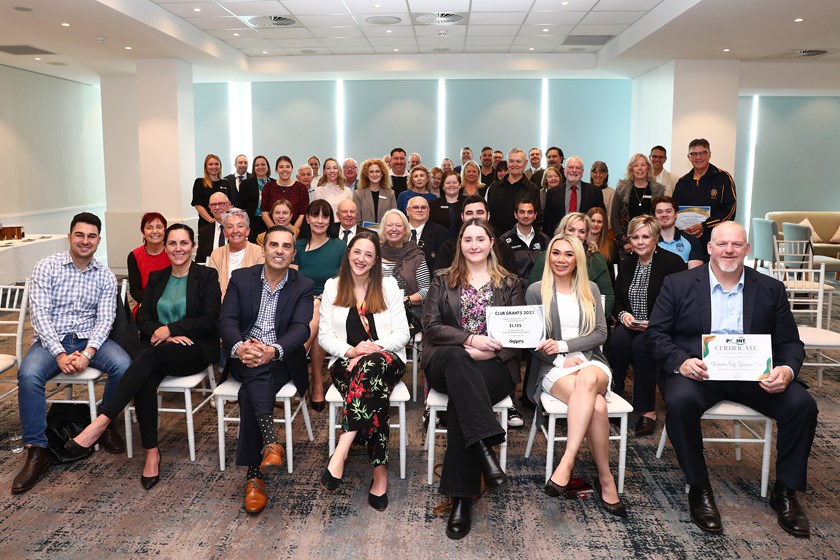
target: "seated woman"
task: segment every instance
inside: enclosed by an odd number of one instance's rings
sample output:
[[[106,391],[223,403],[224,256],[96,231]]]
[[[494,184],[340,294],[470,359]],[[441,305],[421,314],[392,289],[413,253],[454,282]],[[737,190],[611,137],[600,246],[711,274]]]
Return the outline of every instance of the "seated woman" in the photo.
[[[429,289],[430,281],[430,275],[423,251],[415,242],[411,241],[410,227],[405,215],[398,210],[389,210],[384,216],[380,225],[379,236],[381,241],[382,263],[383,276],[395,278],[404,293],[403,300],[409,315],[409,322],[415,332],[420,328],[420,319],[424,302]]]
[[[391,186],[390,172],[382,159],[368,159],[362,164],[357,187],[353,194],[353,199],[359,210],[357,218],[357,224],[361,225],[366,222],[379,224],[386,211],[396,208],[396,198]]]
[[[165,245],[171,265],[165,269],[151,273],[137,321],[141,337],[146,347],[125,372],[113,397],[102,407],[100,415],[74,439],[68,441],[65,447],[72,455],[85,456],[107,427],[133,399],[135,404],[142,444],[146,452],[145,464],[141,478],[141,485],[148,490],[159,482],[161,456],[158,447],[158,411],[157,388],[165,376],[187,376],[200,372],[219,358],[220,343],[216,325],[221,305],[221,294],[216,270],[192,263],[191,256],[195,244],[193,230],[187,225],[175,223],[166,230]]]
[[[314,281],[314,306],[313,317],[310,323],[310,337],[305,346],[309,352],[312,370],[312,382],[310,386],[310,400],[313,409],[318,412],[323,411],[325,406],[322,369],[325,353],[318,342],[318,334],[320,314],[319,308],[326,281],[337,275],[346,249],[346,244],[335,236],[332,226],[334,221],[332,207],[328,201],[321,199],[312,202],[308,207],[300,234],[296,241],[296,253],[293,264],[297,266],[300,273]]]
[[[632,219],[627,226],[627,237],[633,252],[619,264],[619,270],[615,285],[616,298],[614,314],[618,324],[614,330],[608,345],[610,360],[615,376],[615,391],[619,394],[623,393],[627,369],[632,360],[634,371],[633,408],[640,416],[635,429],[635,436],[645,436],[653,434],[656,426],[656,387],[659,370],[647,348],[645,335],[649,318],[666,276],[672,273],[686,270],[686,263],[678,255],[657,247],[661,227],[658,220],[647,214]]]
[[[232,208],[224,213],[222,221],[226,240],[226,244],[213,250],[208,261],[208,266],[217,270],[223,299],[231,276],[234,270],[264,263],[264,254],[262,248],[248,240],[250,231],[250,221],[248,216],[242,209]]]
[[[299,229],[290,223],[293,215],[293,206],[291,202],[285,199],[280,199],[273,204],[271,210],[271,218],[274,225],[281,225],[287,227],[296,237],[299,233]],[[256,237],[256,245],[262,247],[265,235],[265,230]]]
[[[401,290],[393,278],[382,278],[379,240],[374,232],[364,231],[354,236],[342,261],[338,277],[326,281],[320,308],[319,344],[331,357],[329,365],[334,382],[344,399],[343,432],[339,438],[335,451],[321,477],[321,486],[333,492],[342,480],[345,463],[354,439],[367,446],[369,460],[374,472],[367,502],[380,512],[387,508],[387,478],[390,393],[405,371],[405,347],[410,337]]]
[[[541,391],[545,391],[568,405],[568,438],[563,456],[554,472],[545,485],[545,493],[553,497],[563,496],[571,479],[576,458],[585,437],[588,441],[598,474],[595,487],[602,505],[610,514],[626,518],[626,511],[620,500],[609,465],[609,424],[605,397],[610,387],[611,373],[600,347],[607,339],[607,326],[597,285],[589,281],[584,264],[586,257],[582,244],[575,236],[559,233],[548,243],[548,260],[541,281],[529,286],[525,297],[528,305],[543,305],[547,338],[534,349],[527,391],[534,402],[539,402]]]
[[[619,264],[619,256],[618,249],[613,231],[608,228],[608,214],[603,208],[597,207],[593,207],[585,214],[589,217],[590,223],[590,227],[588,237],[588,242],[594,245],[598,251],[604,258],[607,265],[610,277],[614,284],[615,278],[614,265]]]
[[[482,475],[487,490],[504,485],[508,479],[499,466],[492,446],[505,442],[505,434],[492,409],[493,404],[509,395],[519,381],[519,349],[503,349],[499,341],[487,335],[486,310],[488,306],[524,305],[524,300],[520,279],[501,268],[492,249],[494,238],[492,226],[484,219],[470,219],[463,224],[457,241],[455,260],[449,268],[434,277],[423,313],[424,329],[422,363],[429,385],[434,389],[448,395],[447,424],[448,442],[441,477],[440,492],[452,498],[452,508],[446,530],[447,537],[458,540],[469,533],[471,526],[471,498],[480,494]]]
[[[143,298],[143,294],[148,281],[148,277],[151,272],[165,268],[171,263],[164,247],[164,236],[168,221],[158,212],[150,212],[144,214],[141,220],[140,230],[143,237],[143,244],[128,254],[127,263],[129,286],[129,293],[136,303],[132,310],[136,317],[137,311]]]

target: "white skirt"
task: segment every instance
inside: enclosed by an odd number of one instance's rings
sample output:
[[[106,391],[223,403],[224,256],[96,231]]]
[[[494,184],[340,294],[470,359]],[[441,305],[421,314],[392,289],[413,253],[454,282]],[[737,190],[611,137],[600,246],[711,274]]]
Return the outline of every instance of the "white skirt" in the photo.
[[[577,372],[586,367],[593,366],[602,370],[608,376],[608,382],[606,396],[610,395],[610,391],[612,380],[612,373],[608,366],[602,362],[595,360],[588,360],[574,366],[566,368],[555,367],[549,370],[542,381],[542,387],[545,392],[550,393],[551,388],[558,379]],[[583,358],[582,353],[571,353],[569,356],[575,357],[575,356]]]

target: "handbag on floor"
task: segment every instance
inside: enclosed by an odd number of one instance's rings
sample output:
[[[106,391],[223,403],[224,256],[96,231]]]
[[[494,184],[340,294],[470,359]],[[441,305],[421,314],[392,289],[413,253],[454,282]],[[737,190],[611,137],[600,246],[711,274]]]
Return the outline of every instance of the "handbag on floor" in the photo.
[[[48,449],[50,464],[65,464],[84,457],[72,456],[67,453],[64,446],[67,440],[76,437],[90,424],[90,412],[88,404],[56,403],[51,404],[46,418],[47,422],[46,434],[48,441]],[[93,453],[93,446],[89,452]]]

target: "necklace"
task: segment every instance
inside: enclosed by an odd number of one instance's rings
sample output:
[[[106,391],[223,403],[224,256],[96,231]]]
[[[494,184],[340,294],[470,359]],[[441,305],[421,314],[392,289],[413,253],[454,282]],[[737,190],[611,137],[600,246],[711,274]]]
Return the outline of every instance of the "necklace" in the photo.
[[[638,203],[638,206],[641,207],[643,202],[641,201],[643,200],[645,191],[647,190],[647,186],[641,189],[643,194],[644,195],[640,198],[638,192],[639,190],[634,184],[633,191],[636,199]]]

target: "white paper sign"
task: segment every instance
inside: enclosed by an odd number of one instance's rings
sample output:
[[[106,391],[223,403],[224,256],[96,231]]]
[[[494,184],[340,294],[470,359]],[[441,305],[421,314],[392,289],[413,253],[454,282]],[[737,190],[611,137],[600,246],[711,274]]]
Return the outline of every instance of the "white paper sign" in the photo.
[[[708,369],[709,380],[722,381],[759,381],[766,378],[773,368],[771,334],[707,334],[702,336],[703,354],[703,360]]]
[[[545,325],[542,306],[536,305],[525,306],[487,307],[486,314],[488,335],[502,342],[503,346],[507,348],[535,348],[545,337]]]
[[[684,230],[692,225],[705,222],[709,218],[711,209],[710,206],[679,206],[675,224],[678,229]]]

